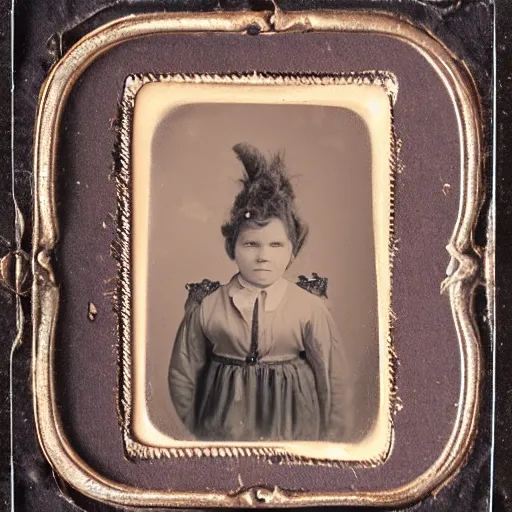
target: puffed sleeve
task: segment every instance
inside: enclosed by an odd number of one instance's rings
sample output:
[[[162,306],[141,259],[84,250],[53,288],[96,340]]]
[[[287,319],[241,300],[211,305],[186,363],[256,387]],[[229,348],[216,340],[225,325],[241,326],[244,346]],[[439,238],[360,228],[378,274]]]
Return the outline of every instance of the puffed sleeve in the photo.
[[[323,302],[318,302],[305,326],[304,333],[304,343],[307,357],[314,371],[322,416],[323,430],[323,438],[330,441],[339,442],[350,439],[352,433],[354,412],[353,395],[353,385],[345,348],[340,336],[339,331],[331,314]]]
[[[210,341],[204,335],[201,323],[201,306],[197,306],[193,310],[186,314],[178,330],[169,367],[169,387],[172,400],[178,414],[186,426],[193,432],[194,428],[194,415],[198,380],[208,358]]]

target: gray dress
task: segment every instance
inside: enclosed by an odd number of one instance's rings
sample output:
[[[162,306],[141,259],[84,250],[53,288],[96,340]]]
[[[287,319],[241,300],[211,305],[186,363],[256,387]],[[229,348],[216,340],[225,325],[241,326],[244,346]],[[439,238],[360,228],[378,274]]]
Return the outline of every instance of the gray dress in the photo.
[[[282,279],[257,298],[263,306],[253,307],[254,294],[246,289],[235,275],[228,284],[221,286],[186,314],[177,334],[170,365],[169,378],[170,393],[176,410],[187,427],[198,439],[221,441],[248,441],[321,440],[342,441],[349,437],[353,414],[352,393],[343,344],[324,300]]]

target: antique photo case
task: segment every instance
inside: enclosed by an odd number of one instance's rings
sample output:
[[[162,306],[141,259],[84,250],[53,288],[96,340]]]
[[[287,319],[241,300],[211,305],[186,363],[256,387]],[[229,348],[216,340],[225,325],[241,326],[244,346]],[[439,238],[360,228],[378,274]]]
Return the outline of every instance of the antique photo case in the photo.
[[[270,12],[141,14],[110,23],[85,37],[55,65],[41,93],[36,127],[33,253],[34,398],[39,441],[56,473],[84,496],[119,506],[160,507],[366,505],[394,506],[415,501],[439,488],[461,467],[474,438],[479,404],[480,344],[474,316],[474,295],[482,270],[483,250],[475,248],[474,233],[482,202],[480,104],[470,74],[439,41],[407,21],[382,13],[320,11],[305,13]]]

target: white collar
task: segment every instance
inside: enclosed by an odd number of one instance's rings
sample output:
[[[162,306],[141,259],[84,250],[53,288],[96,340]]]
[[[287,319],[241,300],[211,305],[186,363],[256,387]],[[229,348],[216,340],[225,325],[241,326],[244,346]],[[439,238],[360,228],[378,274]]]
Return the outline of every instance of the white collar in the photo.
[[[238,309],[244,309],[248,307],[253,307],[255,300],[260,294],[264,294],[265,300],[265,311],[273,311],[278,307],[286,291],[288,285],[288,281],[281,277],[271,285],[265,288],[259,288],[246,281],[240,274],[236,274],[231,280],[229,284],[228,293],[233,300]],[[249,301],[250,306],[247,305]]]

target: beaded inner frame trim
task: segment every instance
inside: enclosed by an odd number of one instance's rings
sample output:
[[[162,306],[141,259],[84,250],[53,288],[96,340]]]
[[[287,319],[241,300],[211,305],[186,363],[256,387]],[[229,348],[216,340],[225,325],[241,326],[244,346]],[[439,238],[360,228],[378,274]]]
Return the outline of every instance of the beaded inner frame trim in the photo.
[[[351,11],[322,11],[284,12],[277,8],[271,12],[158,13],[122,18],[93,31],[71,49],[53,68],[41,91],[35,130],[34,167],[34,212],[32,258],[33,391],[37,433],[43,452],[55,471],[76,489],[88,497],[120,506],[151,507],[229,507],[236,508],[277,506],[281,507],[359,505],[397,507],[417,500],[443,485],[463,463],[476,432],[481,362],[478,335],[472,316],[474,293],[480,281],[484,251],[474,247],[473,234],[482,200],[481,177],[481,113],[477,94],[470,75],[448,50],[434,37],[405,20],[381,12]],[[239,488],[231,492],[205,490],[193,491],[160,490],[119,483],[101,474],[87,463],[70,443],[63,428],[55,396],[55,371],[53,358],[60,294],[54,273],[53,253],[59,237],[59,224],[56,204],[58,131],[64,106],[71,90],[83,71],[108,49],[139,37],[163,33],[198,32],[222,32],[245,33],[256,30],[263,33],[312,32],[335,32],[380,34],[399,39],[420,53],[438,74],[448,90],[460,125],[461,165],[460,209],[447,249],[451,260],[442,289],[448,294],[461,352],[461,398],[456,422],[443,450],[424,472],[393,488],[364,492],[353,489],[340,492],[320,491],[292,491],[260,485]],[[486,269],[492,274],[492,260],[486,258]],[[23,325],[21,321],[17,339],[23,337]]]
[[[291,74],[267,74],[261,73],[225,75],[149,74],[132,75],[126,78],[120,109],[115,166],[117,180],[118,218],[117,238],[113,251],[118,264],[118,287],[115,307],[119,314],[120,370],[120,381],[119,404],[125,448],[129,456],[140,458],[162,458],[208,456],[255,456],[265,458],[272,462],[284,462],[296,464],[318,464],[330,466],[351,465],[359,467],[372,467],[383,463],[387,457],[392,444],[393,428],[393,417],[400,408],[400,402],[397,396],[396,377],[397,360],[392,341],[392,327],[394,315],[391,306],[391,282],[388,303],[386,340],[377,340],[380,359],[383,355],[379,345],[386,342],[387,379],[380,379],[379,387],[387,384],[388,409],[386,438],[377,455],[343,460],[314,458],[296,454],[286,448],[271,446],[277,444],[290,446],[293,442],[273,442],[235,443],[197,441],[197,446],[181,446],[161,447],[138,441],[133,432],[134,409],[133,404],[134,388],[132,376],[134,367],[133,346],[133,323],[132,276],[133,262],[131,252],[132,238],[132,222],[133,186],[132,177],[133,117],[137,95],[146,84],[154,83],[252,85],[300,85],[301,87],[335,85],[377,86],[384,90],[389,100],[389,116],[391,127],[389,135],[389,177],[390,196],[387,252],[388,256],[389,277],[392,281],[393,260],[396,249],[394,233],[394,182],[398,164],[397,151],[398,145],[394,131],[393,108],[398,92],[398,83],[394,74],[384,71],[367,71],[335,75]],[[364,446],[365,438],[359,443]]]

